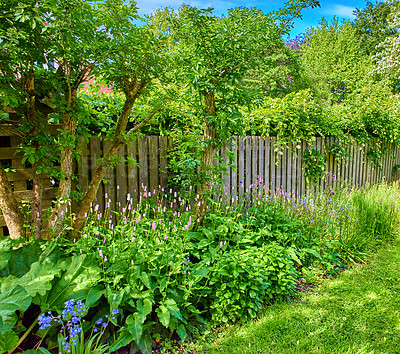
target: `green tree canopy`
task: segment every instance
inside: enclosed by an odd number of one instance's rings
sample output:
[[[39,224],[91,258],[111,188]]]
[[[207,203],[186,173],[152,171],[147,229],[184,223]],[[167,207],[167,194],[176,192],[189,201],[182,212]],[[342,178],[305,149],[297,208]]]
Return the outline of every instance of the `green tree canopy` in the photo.
[[[395,6],[396,2],[392,0],[388,0],[386,1],[373,3],[369,1],[367,1],[365,8],[356,8],[354,12],[355,17],[355,23],[356,35],[358,36],[360,43],[360,49],[367,55],[374,55],[380,50],[377,46],[387,38],[392,36],[397,32],[393,30],[394,29],[389,27],[389,16]]]
[[[318,27],[312,27],[306,31],[305,44],[300,46],[304,68],[308,74],[313,89],[321,99],[328,100],[331,102],[339,102],[343,100],[349,92],[353,92],[364,86],[368,85],[372,82],[371,69],[371,59],[364,55],[361,49],[361,42],[358,41],[356,30],[350,21],[346,20],[339,22],[339,18],[335,18],[329,23],[323,18]]]

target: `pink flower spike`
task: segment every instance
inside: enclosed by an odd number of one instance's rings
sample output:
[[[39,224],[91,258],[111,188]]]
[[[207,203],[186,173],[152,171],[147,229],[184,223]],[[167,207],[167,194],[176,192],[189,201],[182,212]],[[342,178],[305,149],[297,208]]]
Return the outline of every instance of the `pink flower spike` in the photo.
[[[156,228],[156,223],[154,220],[152,224],[152,229],[155,230]]]
[[[114,300],[116,300],[117,294],[114,294],[113,299]]]

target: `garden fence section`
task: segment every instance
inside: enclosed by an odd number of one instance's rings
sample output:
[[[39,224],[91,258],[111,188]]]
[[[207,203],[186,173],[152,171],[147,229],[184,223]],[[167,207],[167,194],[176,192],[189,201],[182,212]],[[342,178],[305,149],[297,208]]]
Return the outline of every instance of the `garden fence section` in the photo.
[[[229,198],[240,196],[252,185],[262,184],[271,190],[279,189],[284,191],[303,195],[309,190],[328,187],[333,189],[335,184],[349,183],[358,186],[363,187],[369,184],[374,184],[384,180],[390,182],[400,179],[400,173],[398,168],[400,163],[400,148],[388,143],[379,150],[376,146],[360,145],[354,141],[346,148],[342,149],[340,157],[331,153],[337,146],[333,138],[316,138],[312,145],[305,142],[283,145],[274,137],[258,137],[234,138],[220,153],[226,160],[230,155],[230,165],[222,178],[226,181],[223,185],[225,195]],[[314,162],[304,158],[306,148],[309,152],[313,150],[323,159],[320,171],[322,178],[318,178],[318,183],[312,181],[312,177],[318,175],[313,173]],[[365,157],[374,151],[379,151],[383,153],[373,161]]]
[[[370,148],[353,143],[343,152],[347,159],[337,158],[328,152],[334,141],[330,139],[317,138],[311,146],[304,142],[299,144],[291,144],[280,148],[275,137],[234,137],[231,142],[219,151],[218,155],[227,161],[230,156],[229,166],[222,177],[226,181],[223,185],[224,193],[228,198],[242,195],[249,186],[261,183],[273,190],[278,188],[301,195],[311,188],[330,186],[337,180],[346,181],[361,186],[376,183],[384,179],[391,181],[400,179],[400,172],[397,172],[397,165],[400,165],[400,149],[389,144],[385,146],[384,153],[377,162],[381,164],[381,169],[365,158]],[[125,145],[114,165],[109,168],[105,178],[99,189],[96,198],[100,210],[104,210],[106,203],[110,205],[110,209],[117,211],[119,204],[123,207],[129,193],[134,203],[138,201],[140,191],[157,192],[162,188],[168,188],[168,180],[170,176],[167,171],[169,150],[174,146],[171,138],[160,136],[144,136]],[[21,138],[12,134],[12,130],[7,126],[0,126],[0,159],[3,165],[11,168],[7,175],[13,186],[15,194],[22,200],[30,200],[32,196],[32,169],[22,162],[22,153],[17,151]],[[81,151],[81,158],[76,164],[80,191],[85,191],[100,159],[108,149],[110,143],[95,136],[86,141],[84,137],[79,137],[79,147]],[[313,167],[303,158],[305,149],[313,148],[326,156],[325,176],[317,183],[306,183],[306,170]],[[58,188],[51,185],[50,178],[43,176],[43,208],[50,208]],[[0,214],[0,236],[8,233],[4,221]],[[53,126],[55,134],[59,127]]]

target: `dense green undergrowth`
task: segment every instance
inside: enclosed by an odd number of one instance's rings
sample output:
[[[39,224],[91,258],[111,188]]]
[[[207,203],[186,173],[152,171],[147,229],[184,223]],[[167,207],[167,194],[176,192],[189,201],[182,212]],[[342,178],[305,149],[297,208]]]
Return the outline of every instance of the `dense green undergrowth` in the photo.
[[[200,223],[192,209],[200,199],[195,194],[191,202],[170,191],[161,191],[158,195],[142,190],[139,205],[133,205],[129,194],[118,212],[110,212],[108,206],[103,216],[95,204],[79,239],[71,240],[60,237],[50,242],[29,241],[22,247],[12,248],[22,242],[5,239],[0,242],[0,351],[11,350],[24,342],[24,334],[34,333],[43,339],[36,346],[45,345],[50,350],[69,352],[61,348],[57,335],[61,322],[44,323],[39,319],[40,329],[36,325],[40,313],[62,314],[66,301],[82,301],[84,308],[76,322],[81,334],[86,333],[88,341],[97,323],[113,312],[117,313],[102,331],[98,343],[106,344],[105,351],[114,351],[123,346],[130,345],[132,351],[139,349],[144,353],[150,353],[155,340],[166,348],[172,335],[177,336],[183,341],[191,340],[212,326],[255,318],[262,307],[266,304],[293,296],[299,277],[310,281],[314,278],[334,276],[347,265],[365,260],[377,246],[394,238],[397,231],[399,194],[397,186],[380,185],[361,190],[336,187],[337,181],[332,177],[327,190],[300,198],[280,190],[270,190],[260,185],[253,185],[240,196],[227,202],[218,197],[209,202],[207,215]],[[67,341],[70,348],[75,343],[72,333]],[[67,315],[64,320],[72,321]]]
[[[265,308],[255,321],[250,321],[242,325],[228,326],[218,332],[210,333],[205,341],[197,348],[200,353],[358,353],[398,353],[400,337],[399,332],[400,301],[399,296],[400,244],[398,238],[385,245],[369,260],[368,264],[358,264],[334,279],[322,282],[310,293],[303,294],[293,302],[281,301]]]

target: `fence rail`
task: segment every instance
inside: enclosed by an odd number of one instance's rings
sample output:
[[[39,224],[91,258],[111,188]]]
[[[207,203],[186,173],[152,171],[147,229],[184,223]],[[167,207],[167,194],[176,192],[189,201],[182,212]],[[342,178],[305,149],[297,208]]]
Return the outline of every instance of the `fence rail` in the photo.
[[[310,187],[324,187],[332,184],[332,176],[342,181],[347,181],[359,186],[376,183],[384,179],[389,182],[400,179],[400,172],[393,172],[393,168],[400,163],[400,149],[389,144],[385,144],[385,152],[380,161],[382,168],[375,167],[366,157],[369,146],[363,146],[354,142],[345,151],[349,159],[338,158],[328,152],[334,142],[332,138],[317,138],[311,146],[305,143],[292,144],[280,149],[276,137],[234,137],[231,142],[224,147],[218,153],[226,162],[231,155],[230,165],[222,176],[225,181],[223,185],[224,192],[228,198],[239,196],[252,184],[261,182],[272,189],[280,188],[303,195]],[[167,157],[169,149],[173,147],[172,139],[160,136],[144,136],[124,146],[119,155],[119,162],[109,169],[104,180],[101,184],[96,197],[100,210],[104,209],[106,198],[112,209],[116,208],[118,203],[124,205],[128,192],[136,203],[138,199],[138,192],[144,185],[151,192],[168,186]],[[2,163],[11,167],[14,171],[6,173],[12,183],[15,194],[22,200],[30,200],[32,195],[31,187],[32,169],[22,163],[22,155],[17,148],[21,141],[20,137],[12,135],[9,128],[0,125],[0,159]],[[79,146],[82,152],[81,159],[75,166],[81,191],[85,191],[100,159],[109,146],[109,142],[93,136],[87,142],[84,137],[79,137]],[[316,184],[307,184],[305,176],[306,165],[303,156],[306,148],[313,148],[326,156],[326,176]],[[43,177],[43,208],[50,208],[58,189],[52,185],[49,178]],[[0,214],[0,236],[7,233],[4,221]],[[54,133],[58,130],[54,127]]]

